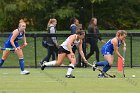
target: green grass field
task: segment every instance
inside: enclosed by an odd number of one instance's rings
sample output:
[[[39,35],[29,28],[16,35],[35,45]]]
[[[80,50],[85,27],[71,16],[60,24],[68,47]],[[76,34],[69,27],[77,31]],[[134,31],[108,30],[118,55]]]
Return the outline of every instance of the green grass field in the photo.
[[[117,73],[117,68],[113,67],[109,72],[110,74],[114,74],[118,77],[114,78],[96,78],[99,73],[99,71],[97,71],[93,72],[91,68],[75,68],[74,73],[76,77],[75,79],[68,79],[64,77],[66,73],[67,69],[68,68],[49,68],[42,71],[38,68],[37,69],[31,68],[27,68],[32,73],[29,75],[21,75],[19,74],[20,72],[19,68],[0,68],[0,93],[139,93],[140,89],[140,68],[125,68],[126,78],[122,78],[122,73]],[[34,48],[34,39],[30,37],[27,38],[28,46],[23,49],[25,61],[25,65],[29,67],[35,65]],[[133,37],[133,49],[132,53],[133,57],[132,59],[133,61],[133,65],[137,65],[136,66],[140,65],[139,61],[140,59],[140,55],[139,50],[138,52],[140,46],[139,42],[140,38],[138,37]],[[46,55],[46,49],[41,45],[42,39],[43,38],[39,37],[37,39],[37,63],[38,67],[39,65],[40,60],[44,58]],[[18,57],[13,53],[11,53],[11,54],[5,62],[3,66],[4,67],[10,66],[14,66],[18,67],[19,66],[18,61]],[[126,66],[130,66],[130,40],[129,36],[126,40],[127,46],[126,60],[125,64]],[[94,55],[88,60],[91,64],[95,59],[95,55]],[[58,39],[60,44],[66,37],[59,37]],[[0,45],[2,46],[6,38],[1,38]],[[68,65],[69,61],[65,60],[63,64]],[[103,44],[99,41],[99,46],[100,50]],[[116,66],[117,62],[117,58],[115,57],[114,65]],[[104,60],[101,54],[100,55],[100,60]],[[105,41],[106,40],[110,39],[110,37],[105,37]],[[136,75],[136,77],[132,79],[132,75]],[[87,53],[89,50],[89,45],[87,48]],[[0,53],[1,57],[2,53]]]
[[[42,71],[38,68],[36,69],[30,68],[26,68],[32,73],[29,75],[22,75],[18,74],[20,73],[18,68],[0,68],[0,93],[139,93],[140,89],[140,68],[125,68],[126,78],[124,78],[122,77],[122,73],[118,73],[117,70],[117,68],[113,67],[108,73],[117,75],[116,76],[116,78],[97,78],[99,71],[95,71],[95,72],[90,68],[75,68],[74,72],[73,74],[77,77],[73,79],[66,78],[64,77],[67,70],[67,68],[49,68]],[[137,76],[134,78],[132,78],[133,73],[134,74]]]

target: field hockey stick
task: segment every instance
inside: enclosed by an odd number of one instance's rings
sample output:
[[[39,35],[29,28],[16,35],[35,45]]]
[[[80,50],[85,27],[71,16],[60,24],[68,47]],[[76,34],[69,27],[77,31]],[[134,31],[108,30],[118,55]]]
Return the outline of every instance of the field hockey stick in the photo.
[[[0,47],[1,52],[2,51],[6,50],[11,51],[15,51],[15,48],[2,48]],[[24,44],[20,46],[20,49],[24,48],[26,46]]]
[[[22,49],[26,46],[24,44],[20,46],[20,49]]]
[[[1,51],[7,50],[10,51],[15,51],[15,49],[13,48],[0,48]]]
[[[93,67],[93,65],[89,63],[87,63],[88,65],[94,68],[102,73],[103,73],[108,76],[112,78],[113,78],[117,77],[115,75],[111,75],[105,72],[104,72],[100,69],[96,67]]]
[[[123,77],[125,77],[125,71],[124,70],[125,66],[124,62],[125,64],[125,60],[123,62]],[[123,58],[125,59],[126,51],[123,51]]]

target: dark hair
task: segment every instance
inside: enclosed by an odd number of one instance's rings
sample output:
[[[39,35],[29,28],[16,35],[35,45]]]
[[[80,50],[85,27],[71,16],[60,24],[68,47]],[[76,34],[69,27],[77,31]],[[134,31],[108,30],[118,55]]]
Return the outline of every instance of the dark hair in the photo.
[[[78,35],[82,35],[85,34],[85,31],[83,30],[79,30],[75,33]]]
[[[73,24],[76,22],[77,18],[74,17],[70,19],[70,23]]]

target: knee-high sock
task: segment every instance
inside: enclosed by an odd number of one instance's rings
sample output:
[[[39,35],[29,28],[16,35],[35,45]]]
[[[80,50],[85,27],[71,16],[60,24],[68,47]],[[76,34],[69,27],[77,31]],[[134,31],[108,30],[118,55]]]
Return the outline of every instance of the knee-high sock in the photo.
[[[103,69],[103,72],[107,72],[111,67],[109,64],[107,67],[106,65]]]
[[[102,72],[103,71],[102,75],[103,73],[104,75],[104,71],[106,73],[111,67],[108,62],[104,65]]]
[[[23,70],[24,72],[24,59],[19,59],[19,64],[22,72]]]
[[[97,61],[96,66],[103,66],[103,71],[102,69],[103,73],[101,73],[102,75],[105,71],[105,74],[111,67],[107,61],[102,61],[104,62],[98,62]]]
[[[55,66],[56,65],[56,61],[57,60],[53,61],[43,63],[43,65],[48,66]]]
[[[0,67],[3,65],[4,61],[3,59],[0,59]]]
[[[103,62],[98,62],[94,65],[99,66],[105,66],[109,63],[106,61],[101,61]]]
[[[74,65],[72,64],[68,65],[70,66],[67,71],[67,74],[65,75],[69,75],[72,74],[73,68],[74,70]]]

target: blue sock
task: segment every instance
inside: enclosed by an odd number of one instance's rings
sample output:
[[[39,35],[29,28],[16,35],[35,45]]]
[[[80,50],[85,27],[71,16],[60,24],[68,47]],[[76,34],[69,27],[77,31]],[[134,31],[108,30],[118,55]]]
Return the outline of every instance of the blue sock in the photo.
[[[96,66],[104,66],[108,64],[108,62],[106,61],[102,61],[104,62],[98,62],[97,61]]]
[[[3,65],[4,61],[3,59],[0,59],[0,67]]]
[[[106,66],[103,68],[103,72],[106,72],[112,67],[108,65],[109,66]]]
[[[104,65],[104,66],[102,71],[106,73],[111,67],[108,62]]]
[[[19,59],[19,64],[22,72],[23,70],[24,72],[24,59]]]
[[[104,66],[102,71],[106,73],[111,67],[107,61],[102,61],[104,62],[98,62],[97,61],[96,66]],[[104,73],[101,73],[101,75],[104,75]]]

